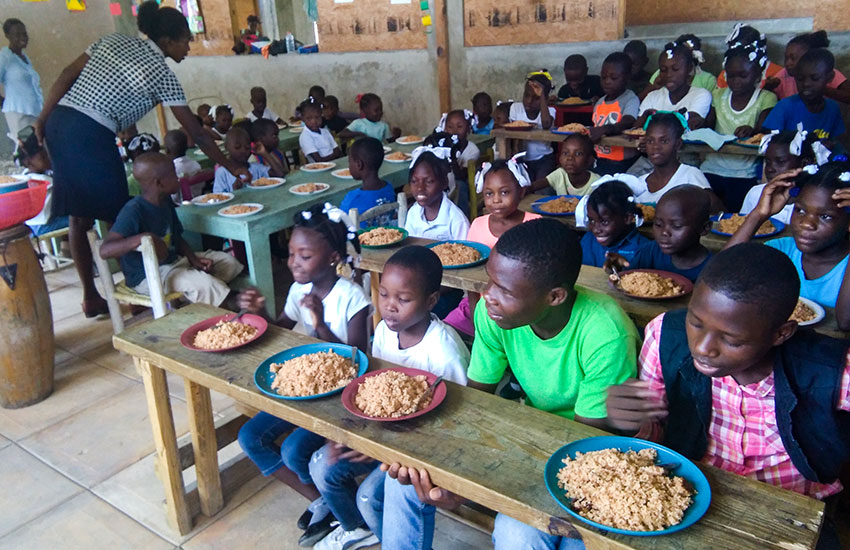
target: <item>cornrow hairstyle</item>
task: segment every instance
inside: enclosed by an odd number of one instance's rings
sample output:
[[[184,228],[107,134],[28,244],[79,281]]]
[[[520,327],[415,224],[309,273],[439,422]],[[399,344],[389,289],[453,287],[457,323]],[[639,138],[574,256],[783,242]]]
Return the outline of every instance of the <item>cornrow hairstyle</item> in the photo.
[[[832,53],[828,50],[824,48],[815,48],[807,51],[798,61],[798,65],[823,64],[827,72],[834,70],[835,66],[835,59]]]
[[[674,42],[668,42],[663,48],[659,56],[659,59],[672,59],[678,55],[682,57],[690,67],[694,67],[694,60],[692,51],[688,46]]]
[[[19,25],[24,26],[24,23],[20,19],[14,18],[9,18],[4,21],[3,26],[3,30],[4,34],[8,36],[14,26]]]
[[[651,128],[657,125],[659,125],[666,127],[672,131],[677,139],[681,138],[684,133],[684,129],[680,120],[675,114],[667,112],[660,113],[654,113],[648,123],[646,128],[647,134]]]
[[[162,38],[167,38],[175,41],[191,35],[187,20],[181,12],[171,7],[162,7],[154,0],[147,0],[140,5],[137,11],[137,21],[138,29],[156,43]]]
[[[565,225],[553,219],[545,219],[541,218],[522,223],[508,230],[499,238],[494,249],[499,255],[523,263],[525,276],[539,289],[549,290],[557,287],[561,287],[569,290],[573,289],[581,267],[582,251],[577,234]]]
[[[409,171],[409,178],[412,176],[418,166],[422,164],[428,165],[434,176],[441,184],[441,189],[448,189],[448,177],[450,166],[448,161],[440,158],[430,151],[425,151],[417,157]]]
[[[729,61],[733,59],[742,58],[757,65],[763,72],[766,68],[768,63],[768,58],[766,49],[754,43],[743,45],[736,45],[727,50],[724,56],[724,68]]]
[[[409,270],[417,276],[427,296],[440,291],[443,269],[440,259],[431,249],[416,245],[411,245],[403,248],[392,255],[386,262],[386,266],[395,265]]]
[[[632,61],[630,56],[624,52],[613,52],[604,59],[603,65],[606,64],[616,65],[620,67],[623,72],[628,76],[631,74],[632,66]]]
[[[568,136],[564,141],[565,144],[568,141],[579,141],[585,148],[594,159],[597,158],[596,150],[593,142],[587,134],[575,133]]]
[[[700,38],[693,34],[682,34],[674,41],[678,44],[681,44],[685,46],[691,51],[695,67],[698,66],[705,61],[702,51],[702,43]]]
[[[380,97],[373,93],[366,93],[361,96],[359,103],[361,109],[365,109],[371,104],[376,101],[381,101]]]
[[[640,209],[636,206],[634,195],[630,188],[624,182],[613,180],[604,183],[595,188],[588,198],[587,206],[598,214],[600,206],[603,206],[614,214],[621,216],[634,215],[636,216],[641,214]]]
[[[846,155],[841,154],[837,155],[833,155],[831,160],[818,168],[814,174],[810,174],[805,169],[794,179],[798,186],[802,188],[808,186],[825,188],[833,191],[850,187],[850,164]]]
[[[754,305],[765,313],[765,318],[770,320],[775,328],[788,320],[796,305],[800,290],[800,282],[796,269],[788,256],[779,250],[759,243],[750,242],[733,246],[718,253],[709,261],[697,279],[697,285],[702,284],[714,291],[736,302]]]
[[[333,251],[337,252],[344,261],[348,255],[347,248],[347,244],[351,243],[358,254],[360,253],[360,249],[359,240],[356,236],[350,239],[348,238],[349,230],[344,221],[333,222],[324,211],[325,206],[321,204],[312,205],[308,210],[296,214],[294,220],[294,227],[312,230],[320,234],[330,246]]]
[[[787,44],[795,44],[803,46],[808,49],[821,48],[826,48],[831,44],[827,33],[825,30],[822,30],[811,33],[806,33],[795,36]]]

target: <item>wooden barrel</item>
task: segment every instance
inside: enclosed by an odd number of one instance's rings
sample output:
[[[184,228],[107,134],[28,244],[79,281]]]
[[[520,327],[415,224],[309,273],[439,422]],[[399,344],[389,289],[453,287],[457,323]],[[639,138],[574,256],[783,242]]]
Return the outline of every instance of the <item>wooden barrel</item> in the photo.
[[[0,231],[0,293],[0,376],[0,405],[4,408],[19,408],[34,404],[46,398],[53,391],[54,369],[54,339],[52,313],[44,275],[30,240],[30,229],[24,225],[19,225]],[[10,286],[6,280],[14,274],[14,284]]]

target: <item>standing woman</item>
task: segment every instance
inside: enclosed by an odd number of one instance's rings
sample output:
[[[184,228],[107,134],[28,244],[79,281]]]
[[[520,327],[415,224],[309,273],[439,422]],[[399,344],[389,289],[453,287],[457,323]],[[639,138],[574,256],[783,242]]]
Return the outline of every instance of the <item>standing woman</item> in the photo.
[[[70,215],[70,239],[71,251],[83,288],[82,310],[88,318],[108,312],[105,300],[99,295],[94,283],[91,252],[85,235],[96,219],[112,222],[129,197],[124,166],[115,143],[115,132],[131,127],[157,104],[170,107],[173,115],[204,153],[238,177],[251,181],[249,172],[226,158],[189,109],[182,86],[166,62],[166,57],[180,63],[189,51],[192,38],[186,19],[178,10],[168,7],[160,8],[154,0],[143,2],[138,11],[138,27],[148,40],[116,33],[108,35],[93,44],[61,73],[49,92],[45,105],[34,125],[40,141],[45,138],[54,170],[53,216]]]
[[[23,51],[28,43],[28,35],[24,23],[18,19],[10,18],[3,23],[3,31],[10,44],[0,50],[0,82],[3,86],[5,97],[0,96],[0,102],[6,119],[10,137],[17,146],[19,131],[34,123],[43,105],[43,99],[40,83],[40,78],[29,59]]]

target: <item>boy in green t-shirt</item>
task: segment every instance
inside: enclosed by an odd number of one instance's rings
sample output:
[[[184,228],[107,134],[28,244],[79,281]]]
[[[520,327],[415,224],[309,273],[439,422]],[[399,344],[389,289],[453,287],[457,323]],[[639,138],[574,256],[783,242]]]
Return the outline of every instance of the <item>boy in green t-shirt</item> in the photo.
[[[468,385],[492,393],[509,365],[526,394],[530,406],[600,428],[606,428],[606,396],[608,387],[620,383],[636,373],[636,351],[639,339],[635,326],[613,299],[575,286],[581,264],[581,248],[576,234],[560,222],[550,219],[537,219],[514,227],[500,237],[486,265],[489,281],[475,312],[476,337],[468,373]],[[382,466],[389,474],[385,489],[383,546],[390,548],[429,549],[433,538],[434,506],[449,508],[458,506],[464,499],[432,484],[427,472],[394,464]],[[496,550],[522,548],[583,548],[583,543],[547,534],[499,513],[493,535]]]

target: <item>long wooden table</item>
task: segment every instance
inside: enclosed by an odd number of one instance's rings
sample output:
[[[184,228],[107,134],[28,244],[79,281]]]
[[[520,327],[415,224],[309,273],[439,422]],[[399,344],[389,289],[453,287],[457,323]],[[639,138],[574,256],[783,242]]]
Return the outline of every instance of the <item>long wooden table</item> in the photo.
[[[694,549],[778,550],[814,548],[823,517],[824,503],[775,487],[700,464],[712,487],[712,503],[707,513],[695,526],[665,537],[629,537],[602,532],[570,519],[548,494],[543,483],[544,464],[551,454],[566,443],[606,432],[479,391],[449,383],[447,398],[436,410],[419,419],[394,423],[378,423],[356,418],[344,409],[338,396],[312,401],[284,401],[261,394],[252,381],[255,369],[266,357],[285,349],[317,341],[274,326],[259,341],[234,352],[211,354],[183,349],[178,340],[183,330],[196,322],[224,312],[198,303],[130,329],[112,338],[116,348],[133,356],[144,382],[156,449],[157,468],[165,489],[168,520],[182,535],[191,530],[193,518],[187,505],[166,378],[166,371],[185,378],[201,508],[208,516],[220,511],[224,502],[217,455],[209,390],[213,390],[381,460],[427,469],[435,483],[483,505],[550,533],[583,538],[589,550],[629,549],[654,550]],[[388,366],[385,362],[370,357],[370,369]]]

